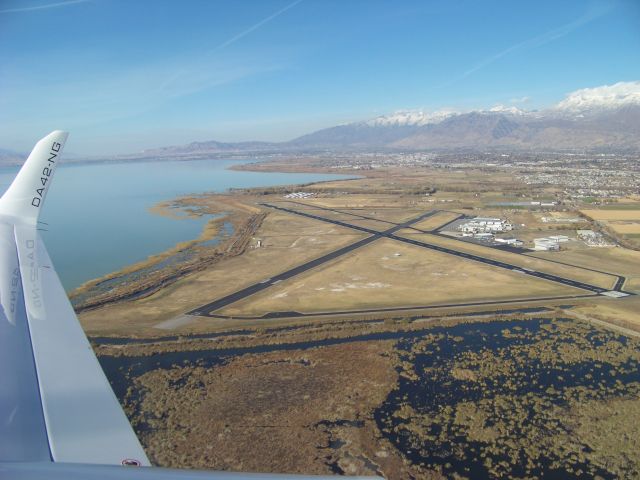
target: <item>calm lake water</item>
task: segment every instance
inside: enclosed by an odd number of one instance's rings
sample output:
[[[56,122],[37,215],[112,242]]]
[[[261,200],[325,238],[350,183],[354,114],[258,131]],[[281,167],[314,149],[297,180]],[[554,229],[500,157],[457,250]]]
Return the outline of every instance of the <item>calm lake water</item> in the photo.
[[[45,222],[43,234],[49,253],[65,288],[70,290],[91,279],[96,278],[166,250],[179,242],[197,238],[208,218],[195,219],[189,218],[174,219],[151,213],[148,209],[162,201],[172,200],[176,197],[193,193],[222,192],[230,188],[239,188],[304,183],[350,177],[343,175],[247,172],[228,170],[229,166],[244,162],[236,160],[199,160],[195,161],[168,161],[128,163],[61,165],[57,172],[40,219]],[[5,192],[17,172],[18,168],[0,168],[0,194]]]

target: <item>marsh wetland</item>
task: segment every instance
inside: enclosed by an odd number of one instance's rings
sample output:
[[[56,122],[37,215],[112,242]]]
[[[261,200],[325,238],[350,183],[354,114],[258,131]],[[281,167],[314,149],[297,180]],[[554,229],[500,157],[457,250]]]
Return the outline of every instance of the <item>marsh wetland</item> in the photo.
[[[431,326],[417,323],[387,322],[362,335],[363,325],[345,324],[339,336],[324,337],[310,325],[282,329],[270,336],[249,329],[210,339],[193,339],[192,350],[187,336],[181,340],[181,349],[140,355],[150,344],[105,346],[109,349],[127,348],[116,356],[103,354],[101,361],[146,448],[157,464],[237,470],[264,470],[265,463],[274,472],[381,474],[389,478],[636,478],[640,473],[637,455],[640,412],[640,341],[586,323],[548,315],[534,316],[437,321]],[[299,452],[304,442],[304,454],[289,455],[285,452]],[[211,341],[210,349],[203,349],[202,341]],[[274,448],[282,453],[272,457]]]
[[[640,390],[639,351],[637,342],[613,333],[565,319],[534,319],[517,322],[495,322],[476,325],[460,325],[444,331],[435,330],[424,337],[402,340],[395,345],[400,358],[398,386],[375,412],[376,422],[386,437],[416,465],[454,477],[485,478],[631,478],[639,475],[638,464],[633,458],[637,444],[637,424],[630,423],[609,438],[611,443],[604,442],[600,430],[609,430],[623,418],[631,422]]]

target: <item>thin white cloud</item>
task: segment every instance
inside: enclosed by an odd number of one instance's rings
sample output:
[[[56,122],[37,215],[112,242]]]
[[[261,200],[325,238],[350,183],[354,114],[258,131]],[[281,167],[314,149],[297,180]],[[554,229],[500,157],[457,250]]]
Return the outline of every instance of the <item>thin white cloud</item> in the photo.
[[[15,13],[28,12],[63,7],[82,3],[86,3],[90,0],[67,0],[67,1],[38,5],[31,6],[27,7],[20,7],[16,8],[4,9],[0,10],[0,14]]]
[[[203,55],[201,59],[196,64],[189,67],[178,70],[172,75],[164,80],[157,88],[157,92],[164,92],[171,88],[178,79],[193,71],[197,71],[198,67],[194,65],[200,65],[204,63],[206,58],[223,49],[229,46],[248,35],[302,2],[304,0],[296,0],[277,11],[261,20],[255,24],[221,43],[207,53]]]
[[[512,98],[510,99],[510,103],[515,104],[520,104],[527,103],[532,99],[528,96],[521,96],[523,97]]]
[[[459,76],[440,86],[441,87],[448,86],[471,75],[497,61],[504,57],[515,53],[521,51],[539,47],[559,39],[569,34],[575,30],[606,14],[613,7],[610,5],[600,4],[595,8],[590,8],[585,14],[573,21],[554,29],[537,36],[515,44],[497,53],[486,58],[464,72]]]
[[[611,85],[604,85],[592,88],[585,88],[574,91],[567,95],[564,100],[558,103],[554,108],[564,110],[578,110],[603,107],[608,108],[619,107],[632,104],[640,104],[640,81],[630,81],[628,82],[621,82]]]
[[[303,1],[304,0],[296,0],[291,3],[267,17],[263,19],[247,29],[230,38],[219,45],[212,51],[220,50],[227,47],[232,44],[246,36],[264,25],[287,11]]]
[[[162,112],[170,103],[182,97],[229,84],[265,72],[278,70],[281,66],[268,58],[240,57],[212,61],[176,82],[161,92],[148,87],[158,78],[166,77],[185,63],[196,64],[196,58],[186,59],[178,56],[164,59],[160,62],[148,62],[125,69],[111,70],[106,66],[89,70],[70,80],[63,76],[44,80],[32,71],[30,75],[20,75],[14,78],[0,76],[0,125],[11,125],[11,129],[18,134],[38,128],[46,129],[51,125],[61,124],[67,129],[78,131],[125,121],[137,122],[136,117],[143,117],[154,111]]]

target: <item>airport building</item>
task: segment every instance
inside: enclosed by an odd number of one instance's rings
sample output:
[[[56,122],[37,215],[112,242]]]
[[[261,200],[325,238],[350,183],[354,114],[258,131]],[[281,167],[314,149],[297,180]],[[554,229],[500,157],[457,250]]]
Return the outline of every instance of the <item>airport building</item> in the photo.
[[[464,233],[468,233],[477,234],[475,236],[480,233],[495,233],[513,230],[513,225],[506,220],[498,218],[476,217],[462,224],[458,228]]]
[[[523,245],[522,241],[515,238],[497,238],[496,237],[495,242],[500,244],[512,246],[519,247]]]
[[[557,242],[560,243],[568,242],[569,241],[569,237],[565,235],[555,235],[547,237],[549,239]]]
[[[545,251],[550,251],[559,250],[560,245],[559,244],[560,242],[551,238],[544,237],[542,238],[538,238],[534,239],[534,250]]]
[[[315,196],[315,193],[309,192],[293,192],[295,193],[290,193],[284,196],[284,198],[293,199],[300,199],[309,198]]]

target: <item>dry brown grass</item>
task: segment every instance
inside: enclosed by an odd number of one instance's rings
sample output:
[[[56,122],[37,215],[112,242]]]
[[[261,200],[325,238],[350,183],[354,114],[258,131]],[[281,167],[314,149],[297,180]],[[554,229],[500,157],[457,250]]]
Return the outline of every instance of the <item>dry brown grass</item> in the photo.
[[[334,261],[225,308],[219,312],[228,315],[260,315],[268,312],[281,311],[315,312],[431,305],[520,298],[524,299],[545,296],[558,296],[584,293],[579,290],[524,275],[390,240],[384,239],[356,251],[347,258]]]
[[[627,223],[613,222],[608,225],[617,233],[622,234],[640,234],[640,223]]]
[[[581,210],[581,213],[596,220],[612,221],[623,220],[640,220],[640,209],[636,210],[617,210],[601,209],[595,210]]]
[[[578,306],[568,312],[575,313],[578,317],[582,316],[610,323],[637,331],[640,331],[640,317],[638,313],[640,310],[640,298],[636,296],[619,299],[603,299],[594,300]]]
[[[383,401],[393,387],[397,377],[390,353],[392,342],[363,342],[314,349],[246,355],[234,359],[226,365],[211,369],[187,367],[152,371],[137,379],[145,392],[141,406],[148,428],[142,436],[142,441],[154,464],[165,467],[204,468],[220,470],[331,475],[330,463],[335,463],[348,474],[372,475],[376,473],[368,459],[374,459],[378,468],[395,478],[411,478],[406,472],[400,455],[384,440],[380,439],[372,415],[373,410]],[[354,422],[350,425],[331,424],[336,421]],[[331,441],[338,446],[326,448]]]
[[[561,261],[571,264],[608,272],[616,273],[626,277],[627,281],[623,288],[631,291],[640,292],[640,252],[620,247],[616,248],[586,248],[564,251],[559,254],[550,252],[536,252],[531,255],[540,258],[556,258]]]
[[[362,238],[360,234],[349,229],[273,211],[265,220],[257,236],[262,240],[264,247],[249,250],[242,255],[224,260],[204,271],[190,275],[146,298],[113,305],[81,313],[80,319],[85,330],[92,334],[104,334],[108,333],[127,334],[134,333],[141,334],[153,332],[153,325],[182,314],[196,307],[299,264]]]
[[[561,276],[572,279],[581,281],[600,286],[604,288],[611,288],[615,282],[615,278],[610,275],[603,274],[569,266],[561,265],[530,256],[512,253],[501,250],[472,243],[428,234],[408,234],[403,236],[430,243],[443,246],[464,252],[476,254],[488,258],[503,261],[515,265]],[[563,253],[556,252],[553,258],[559,261],[563,261]]]
[[[461,214],[447,211],[442,211],[418,223],[413,225],[413,227],[424,230],[434,230],[448,223],[457,218]]]

